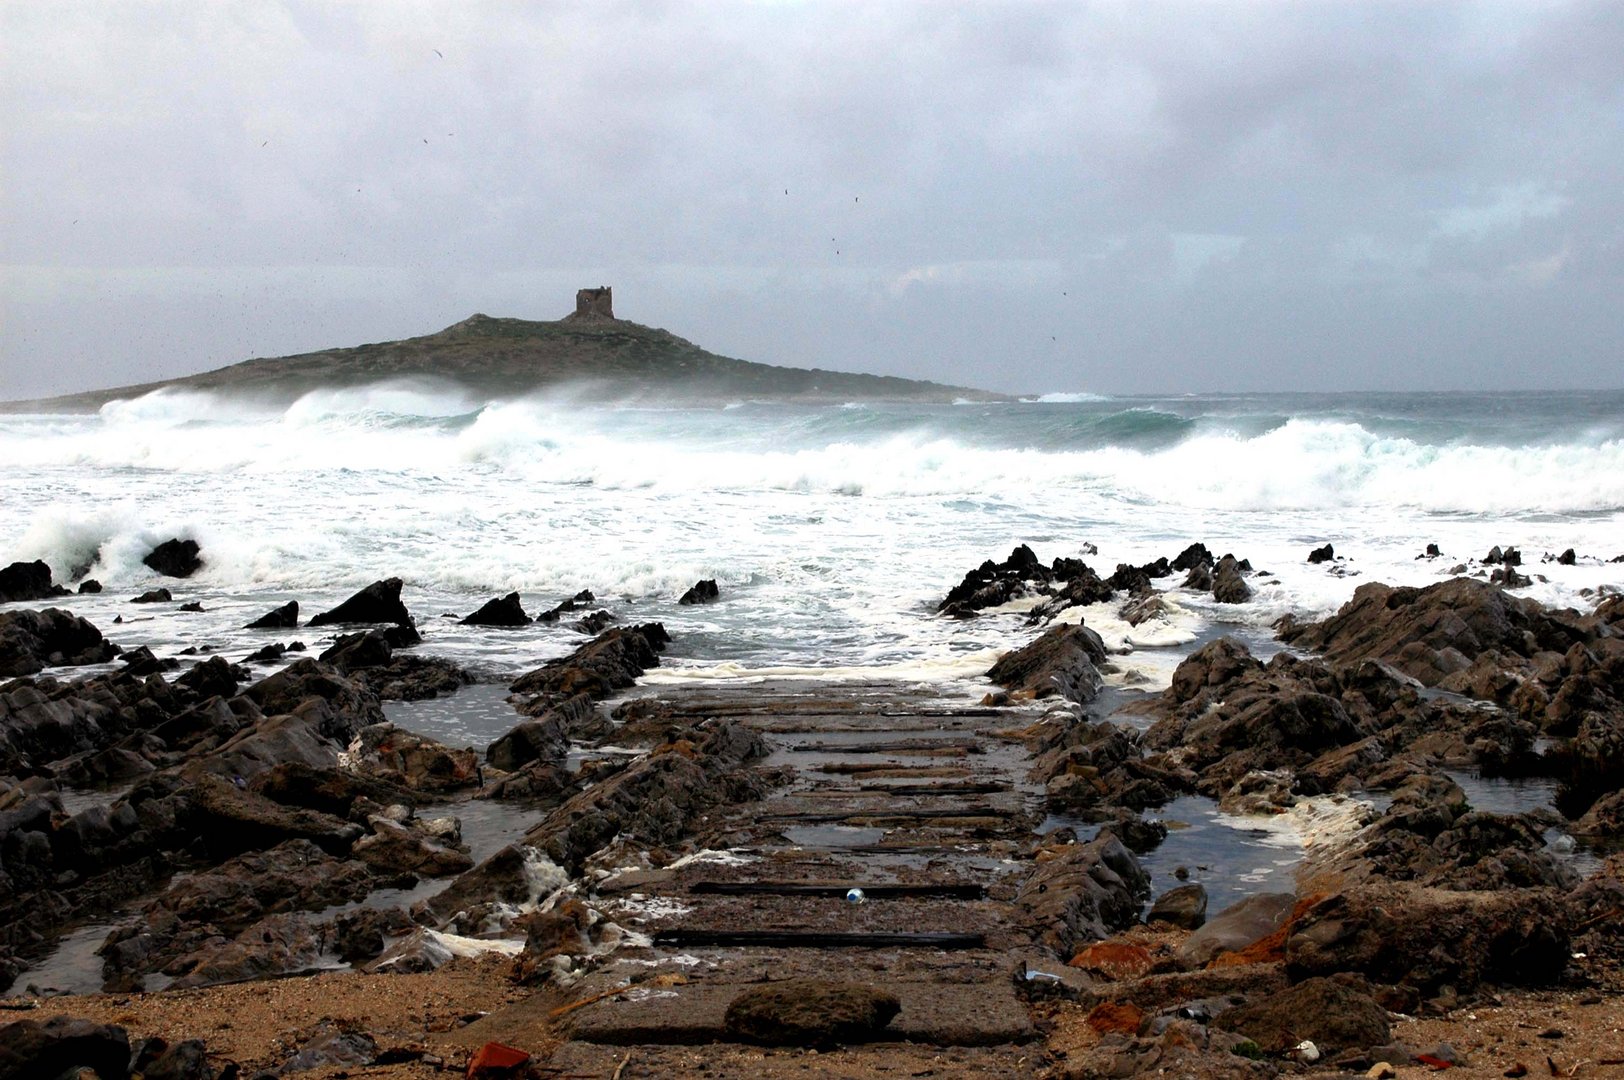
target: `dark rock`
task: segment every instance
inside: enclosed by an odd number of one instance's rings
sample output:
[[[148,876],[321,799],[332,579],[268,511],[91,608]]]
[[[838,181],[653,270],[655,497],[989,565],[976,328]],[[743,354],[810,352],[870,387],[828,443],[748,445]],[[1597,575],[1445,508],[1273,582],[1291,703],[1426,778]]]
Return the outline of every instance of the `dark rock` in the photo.
[[[1428,543],[1422,557],[1429,558],[1434,558],[1441,557],[1442,553],[1440,547],[1435,543]]]
[[[1177,886],[1165,892],[1155,900],[1145,919],[1146,923],[1165,922],[1184,929],[1196,930],[1205,923],[1208,904],[1208,897],[1204,886],[1198,883]]]
[[[571,629],[589,636],[595,636],[618,620],[609,610],[600,609],[589,614],[571,624]]]
[[[143,1080],[216,1080],[216,1071],[209,1058],[205,1043],[199,1039],[188,1039],[172,1045],[166,1045],[147,1062],[141,1062],[138,1054],[136,1068]],[[163,1040],[147,1040],[147,1043],[160,1042]]]
[[[399,597],[404,583],[400,578],[389,578],[375,582],[358,592],[336,607],[311,618],[307,625],[318,626],[339,623],[394,623],[407,626],[413,625],[413,620]]]
[[[1180,587],[1200,592],[1206,592],[1212,590],[1214,583],[1213,569],[1210,563],[1202,562],[1191,567]]]
[[[565,600],[553,608],[539,615],[536,621],[547,623],[557,622],[565,614],[581,610],[584,606],[592,604],[596,598],[590,590],[583,590],[571,598]]]
[[[52,598],[68,594],[68,590],[60,586],[53,585],[51,569],[44,561],[35,561],[31,563],[15,562],[0,570],[0,603],[32,601]]]
[[[157,658],[147,646],[123,652],[119,658],[131,675],[144,676],[177,668],[180,662],[173,657]]]
[[[899,999],[891,993],[860,984],[818,979],[795,979],[754,987],[739,994],[727,1007],[724,1024],[727,1034],[743,1042],[782,1046],[828,1047],[874,1040],[901,1010]]]
[[[346,854],[362,831],[359,826],[318,811],[284,806],[233,782],[201,772],[192,779],[185,792],[192,826],[210,850],[220,855],[271,847],[290,839],[310,840],[332,854]]]
[[[1519,573],[1509,563],[1504,567],[1491,572],[1489,581],[1491,585],[1499,585],[1509,589],[1522,588],[1532,585],[1532,580],[1525,575]]]
[[[584,692],[598,699],[628,687],[647,669],[658,665],[658,654],[671,640],[661,624],[651,623],[632,627],[611,629],[567,656],[521,676],[511,687],[513,693],[555,695],[561,700]]]
[[[704,579],[696,583],[687,590],[678,601],[679,605],[697,605],[710,603],[719,599],[720,595],[716,581],[712,579]]]
[[[518,592],[511,592],[502,597],[489,600],[475,612],[460,621],[462,625],[513,627],[528,625],[534,621],[524,612]]]
[[[1386,1043],[1392,1037],[1386,1011],[1357,979],[1312,978],[1269,996],[1222,1012],[1215,1021],[1218,1027],[1248,1036],[1264,1053],[1282,1054],[1304,1040],[1312,1041],[1323,1055],[1339,1055],[1350,1050],[1363,1050]]]
[[[534,761],[562,763],[569,748],[568,717],[560,708],[544,714],[541,718],[521,723],[491,744],[486,751],[486,762],[497,768],[510,772],[515,771]],[[585,694],[570,701],[582,701],[590,709],[590,698]]]
[[[102,592],[103,588],[100,582],[95,579],[86,579],[80,583],[77,592],[82,595],[89,594],[98,594]]]
[[[145,592],[132,599],[130,603],[154,603],[171,602],[173,597],[170,591],[166,588],[159,587]]]
[[[196,665],[175,679],[176,687],[188,691],[197,701],[216,696],[229,699],[238,692],[238,670],[221,657],[213,657]]]
[[[127,1032],[123,1028],[65,1016],[55,1016],[43,1021],[26,1019],[0,1026],[0,1080],[51,1080],[64,1076],[75,1076],[80,1069],[91,1069],[100,1080],[123,1080],[127,1076],[131,1054]]]
[[[1217,561],[1204,544],[1197,542],[1190,545],[1179,554],[1171,563],[1171,569],[1175,571],[1188,571],[1204,564],[1210,567]]]
[[[1259,893],[1231,905],[1206,922],[1177,949],[1176,958],[1182,968],[1202,967],[1223,952],[1239,952],[1280,929],[1291,915],[1297,898],[1291,893]]]
[[[986,608],[999,606],[1026,594],[1028,581],[1048,582],[1052,575],[1027,545],[1021,544],[1002,564],[987,560],[979,567],[967,573],[959,585],[955,586],[937,606],[938,612],[962,618],[969,617]]]
[[[246,625],[244,629],[273,629],[292,628],[297,626],[299,606],[297,601],[291,601],[269,612]]]
[[[1013,692],[1039,698],[1057,695],[1084,705],[1095,697],[1104,683],[1096,665],[1106,661],[1105,647],[1098,634],[1080,624],[1055,627],[1025,647],[1005,655],[986,673],[989,680]]]
[[[179,605],[177,611],[192,613],[203,613],[205,610],[200,601],[194,601]]]
[[[420,877],[432,878],[465,872],[473,867],[474,862],[466,852],[450,846],[419,829],[415,829],[381,816],[374,816],[368,820],[373,832],[354,843],[352,856],[381,873],[405,873]]]
[[[1308,564],[1318,564],[1331,561],[1335,558],[1333,546],[1328,543],[1321,547],[1312,549],[1307,558]]]
[[[1426,997],[1446,984],[1463,993],[1484,982],[1513,985],[1545,985],[1559,978],[1569,959],[1568,933],[1559,897],[1551,890],[1515,889],[1493,892],[1461,892],[1398,884],[1370,884],[1331,896],[1309,907],[1287,940],[1287,968],[1295,980],[1341,972],[1357,972],[1377,982],[1412,986]]]
[[[384,701],[395,700],[414,701],[434,698],[442,694],[448,694],[474,682],[473,675],[448,659],[396,653],[386,664],[362,668],[355,672],[355,679]]]
[[[1545,611],[1536,601],[1514,597],[1489,584],[1469,578],[1457,578],[1424,588],[1394,587],[1379,583],[1363,584],[1335,615],[1320,622],[1289,626],[1281,631],[1282,641],[1321,653],[1334,662],[1354,662],[1370,658],[1381,659],[1430,687],[1454,672],[1466,670],[1480,654],[1491,651],[1527,659],[1543,649],[1563,653],[1586,636],[1582,628],[1568,617]]]
[[[1480,561],[1486,565],[1499,565],[1503,560],[1503,553],[1501,548],[1496,544],[1485,555]]]
[[[365,668],[377,667],[389,663],[394,653],[384,634],[375,629],[352,634],[339,636],[333,645],[319,654],[319,660],[331,664],[344,674],[348,675]]]
[[[105,640],[94,625],[62,609],[48,608],[42,611],[20,610],[0,612],[0,679],[31,675],[48,666],[70,666],[105,663],[118,654],[118,648]]]
[[[1572,548],[1567,548],[1555,560],[1559,565],[1572,566],[1577,564],[1576,551]]]
[[[164,576],[183,578],[191,577],[204,563],[199,557],[199,544],[193,540],[182,540],[173,538],[157,546],[142,559],[143,563],[156,572]]]
[[[1148,879],[1128,849],[1115,837],[1106,835],[1086,844],[1071,844],[1048,849],[1052,857],[1035,868],[1020,885],[1014,900],[1018,922],[1038,943],[1060,958],[1071,959],[1081,942],[1100,940],[1137,923],[1140,910],[1151,894]]]
[[[385,950],[387,937],[394,937],[416,929],[408,915],[401,908],[381,909],[364,907],[338,916],[334,924],[334,946],[341,960],[352,964],[377,957]]]
[[[272,643],[261,648],[243,658],[243,663],[247,664],[254,663],[274,663],[280,660],[288,650],[288,646],[277,643]]]
[[[1502,560],[1505,566],[1512,567],[1521,565],[1522,560],[1519,549],[1512,547],[1507,547],[1504,552]]]
[[[277,1070],[281,1076],[325,1067],[370,1065],[378,1059],[378,1046],[372,1036],[362,1031],[346,1030],[324,1020],[313,1036],[304,1041],[298,1050]]]
[[[363,775],[414,791],[428,793],[444,793],[478,786],[483,782],[478,755],[471,749],[449,748],[428,737],[411,732],[388,723],[370,725],[358,733],[358,741],[352,748],[351,768]]]
[[[1154,591],[1150,576],[1144,569],[1126,564],[1119,564],[1106,583],[1113,591],[1127,592],[1130,596],[1139,597],[1147,596]]]
[[[1242,564],[1229,555],[1225,555],[1219,562],[1213,572],[1213,596],[1220,603],[1235,604],[1244,603],[1252,597],[1252,589],[1244,582]]]

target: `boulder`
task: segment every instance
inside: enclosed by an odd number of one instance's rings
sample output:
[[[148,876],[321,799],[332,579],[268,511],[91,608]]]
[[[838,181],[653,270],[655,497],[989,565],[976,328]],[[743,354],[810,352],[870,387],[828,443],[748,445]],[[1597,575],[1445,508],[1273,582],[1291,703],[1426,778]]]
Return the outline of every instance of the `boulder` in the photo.
[[[1189,545],[1169,564],[1172,571],[1188,571],[1203,564],[1210,567],[1216,562],[1215,558],[1203,543],[1196,542]]]
[[[91,1069],[99,1080],[123,1080],[128,1076],[131,1053],[127,1032],[123,1028],[66,1016],[54,1016],[44,1020],[23,1019],[0,1026],[0,1080],[43,1080],[65,1076],[76,1076],[81,1069]]]
[[[569,748],[566,718],[560,714],[560,710],[553,710],[542,718],[521,723],[491,744],[486,750],[486,760],[490,765],[507,772],[514,772],[535,760],[556,764],[562,763]]]
[[[1246,1036],[1267,1054],[1283,1054],[1305,1040],[1313,1042],[1322,1055],[1338,1056],[1348,1051],[1364,1050],[1383,1045],[1392,1037],[1387,1013],[1358,978],[1311,978],[1269,996],[1224,1011],[1215,1019],[1216,1027]]]
[[[268,916],[247,927],[233,939],[225,942],[211,941],[169,963],[164,971],[175,976],[172,988],[181,989],[247,981],[308,971],[319,964],[322,948],[322,936],[308,916],[296,913],[282,913]]]
[[[1024,647],[1002,657],[987,673],[989,680],[1015,693],[1024,693],[1036,698],[1059,695],[1070,701],[1086,704],[1095,697],[1103,686],[1103,679],[1095,665],[1106,661],[1105,647],[1098,634],[1080,624],[1055,627]]]
[[[1198,883],[1177,886],[1165,892],[1155,900],[1145,919],[1147,923],[1163,922],[1179,928],[1194,930],[1199,929],[1206,921],[1208,897],[1205,887]]]
[[[103,586],[97,579],[86,579],[79,584],[77,591],[80,595],[100,594],[103,590]]]
[[[1046,582],[1053,576],[1027,545],[1023,544],[1014,549],[1004,563],[983,562],[980,567],[968,572],[959,585],[955,586],[937,606],[938,612],[961,618],[969,617],[986,608],[999,606],[1026,594],[1028,581]]]
[[[1259,893],[1237,902],[1207,921],[1179,946],[1175,956],[1179,965],[1187,969],[1202,967],[1224,952],[1238,952],[1280,929],[1291,915],[1297,898],[1291,893]]]
[[[377,871],[384,873],[407,873],[420,877],[433,878],[462,873],[474,867],[474,861],[467,853],[442,843],[418,829],[411,828],[382,816],[374,815],[369,821],[372,832],[354,843],[351,855]]]
[[[358,669],[354,674],[355,679],[382,700],[396,700],[413,701],[434,698],[442,694],[449,694],[475,681],[471,673],[445,658],[395,653],[387,663]]]
[[[309,627],[340,623],[393,623],[405,626],[412,626],[414,621],[400,598],[403,583],[400,578],[389,578],[374,582],[331,610],[320,613],[309,620]]]
[[[489,600],[477,610],[460,621],[461,625],[512,627],[528,625],[534,621],[524,612],[518,592],[511,592],[502,597]]]
[[[146,555],[142,560],[145,565],[163,576],[182,578],[190,577],[205,564],[199,557],[200,546],[195,540],[182,540],[173,538],[160,544]]]
[[[386,949],[386,938],[406,934],[417,927],[401,908],[382,909],[363,907],[338,915],[334,922],[334,947],[342,961],[352,964],[377,957]]]
[[[165,603],[173,601],[173,595],[167,588],[159,587],[147,591],[131,599],[131,603],[145,604],[154,603]]]
[[[339,636],[333,645],[319,654],[318,660],[331,664],[344,674],[348,675],[365,668],[377,667],[389,663],[393,655],[393,650],[383,633],[375,629],[352,634]]]
[[[768,1045],[822,1048],[875,1040],[902,1008],[899,999],[892,993],[861,984],[821,979],[794,979],[753,987],[736,996],[726,1010],[724,1027],[729,1036],[742,1041]]]
[[[18,610],[0,612],[0,678],[30,675],[49,667],[106,663],[118,654],[118,648],[105,640],[94,625],[62,609],[48,608],[42,611]]]
[[[52,573],[49,566],[43,561],[25,562],[18,561],[0,569],[0,603],[24,602],[52,598],[68,594],[68,589],[52,584]]]
[[[297,626],[299,606],[297,601],[290,601],[285,604],[270,611],[246,625],[244,629],[274,629],[293,628]]]
[[[1561,898],[1553,889],[1514,889],[1491,892],[1454,891],[1396,883],[1373,883],[1326,897],[1303,912],[1286,943],[1287,968],[1294,980],[1354,971],[1380,983],[1408,985],[1424,995],[1447,985],[1463,993],[1484,982],[1514,985],[1544,985],[1557,980],[1569,962],[1569,941]]]
[[[1335,557],[1333,546],[1328,543],[1318,548],[1312,549],[1307,558],[1308,564],[1318,564],[1333,561]]]
[[[717,583],[714,579],[704,579],[696,583],[687,590],[678,601],[679,605],[700,605],[714,602],[719,599],[720,595]]]

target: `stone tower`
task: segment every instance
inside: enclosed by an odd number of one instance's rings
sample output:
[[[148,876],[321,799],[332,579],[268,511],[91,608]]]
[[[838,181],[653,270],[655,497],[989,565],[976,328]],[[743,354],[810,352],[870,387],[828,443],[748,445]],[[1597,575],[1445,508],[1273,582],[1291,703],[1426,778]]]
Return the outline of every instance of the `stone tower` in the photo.
[[[607,286],[577,290],[576,309],[574,313],[566,317],[566,321],[594,321],[611,320],[615,318],[612,308],[612,288]]]

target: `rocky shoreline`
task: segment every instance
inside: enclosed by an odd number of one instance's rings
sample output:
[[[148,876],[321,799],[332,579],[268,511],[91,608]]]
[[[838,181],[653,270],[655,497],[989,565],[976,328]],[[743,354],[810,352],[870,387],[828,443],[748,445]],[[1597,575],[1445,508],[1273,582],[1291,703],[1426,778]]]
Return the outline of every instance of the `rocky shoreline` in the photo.
[[[1131,625],[1162,617],[1157,581],[1244,605],[1258,575],[1245,560],[1194,544],[1174,556],[1101,576],[1077,558],[1043,564],[1028,547],[970,571],[937,609],[962,620],[1022,608],[1031,631],[990,670],[984,700],[942,700],[931,687],[781,682],[719,688],[636,688],[671,642],[660,623],[607,626],[582,593],[541,616],[579,618],[589,643],[512,681],[513,728],[481,751],[447,747],[386,721],[381,703],[457,692],[471,676],[425,655],[398,578],[381,581],[305,625],[336,627],[331,646],[258,679],[244,661],[123,651],[64,609],[0,609],[0,851],[0,984],[10,984],[72,934],[103,926],[100,995],[52,998],[48,986],[12,986],[0,1027],[0,1079],[58,1061],[114,1076],[209,1077],[363,1068],[367,1075],[417,1075],[462,1066],[486,1043],[518,1047],[526,1064],[483,1059],[484,1075],[855,1075],[1266,1075],[1333,1070],[1488,1068],[1463,1050],[1400,1038],[1411,1016],[1441,1024],[1510,995],[1578,994],[1615,1019],[1624,981],[1624,597],[1602,595],[1591,612],[1548,610],[1490,581],[1461,575],[1422,589],[1367,583],[1330,619],[1277,625],[1282,649],[1264,662],[1231,637],[1206,642],[1182,660],[1165,691],[1104,694],[1114,658],[1076,609],[1109,603]],[[387,998],[411,978],[479,1000],[431,1034],[358,1021],[222,1056],[216,1034],[162,1019],[186,1002],[222,1000],[267,978],[316,996],[335,979]],[[1287,892],[1263,892],[1209,916],[1200,867],[1154,882],[1140,863],[1169,833],[1160,810],[1194,796],[1235,815],[1324,816]],[[1513,814],[1472,807],[1460,777],[1540,778],[1555,787],[1553,804]],[[477,800],[511,806],[530,823],[521,839],[475,861],[457,815]],[[468,624],[508,626],[529,618],[514,595],[491,601]],[[52,597],[49,575],[18,563],[0,581]],[[117,662],[118,669],[69,680],[64,667]],[[297,606],[261,624],[296,630]],[[1584,1076],[1616,1067],[1598,1050]]]

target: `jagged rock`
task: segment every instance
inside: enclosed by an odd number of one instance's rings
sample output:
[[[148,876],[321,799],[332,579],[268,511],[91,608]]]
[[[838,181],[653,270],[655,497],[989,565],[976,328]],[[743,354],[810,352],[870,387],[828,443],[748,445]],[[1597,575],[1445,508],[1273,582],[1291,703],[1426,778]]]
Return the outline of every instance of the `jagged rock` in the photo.
[[[1282,1054],[1306,1039],[1314,1043],[1321,1054],[1335,1056],[1351,1050],[1363,1050],[1382,1045],[1392,1038],[1387,1011],[1375,1000],[1362,980],[1343,978],[1311,978],[1274,994],[1227,1010],[1216,1018],[1216,1026],[1248,1036],[1264,1053]]]
[[[1198,592],[1207,592],[1212,590],[1214,586],[1214,577],[1212,564],[1205,562],[1200,562],[1191,567],[1180,587]]]
[[[1558,555],[1555,560],[1559,565],[1570,566],[1576,565],[1577,560],[1576,551],[1572,548],[1568,548]]]
[[[1081,942],[1104,939],[1135,924],[1142,906],[1151,894],[1148,879],[1128,849],[1114,836],[1105,835],[1087,844],[1073,844],[1048,849],[1052,857],[1038,864],[1021,884],[1013,901],[1019,923],[1037,942],[1062,959],[1074,956]]]
[[[47,667],[106,663],[118,654],[118,648],[105,640],[94,625],[62,609],[48,608],[42,611],[20,610],[0,612],[0,679],[31,675]]]
[[[272,629],[293,628],[297,626],[299,606],[297,601],[291,601],[269,612],[246,625],[244,629]]]
[[[1570,617],[1546,612],[1536,601],[1512,597],[1492,585],[1469,578],[1458,578],[1423,588],[1396,587],[1374,582],[1359,587],[1352,598],[1333,616],[1320,622],[1285,626],[1280,638],[1293,645],[1321,653],[1333,661],[1350,662],[1371,658],[1383,660],[1428,686],[1438,685],[1447,675],[1468,669],[1475,658],[1489,650],[1527,659],[1543,649],[1563,653],[1586,636],[1582,628]]]
[[[97,579],[86,579],[79,584],[77,591],[80,595],[100,594],[103,590],[103,586]]]
[[[938,612],[964,618],[986,608],[999,606],[1025,594],[1027,580],[1047,581],[1053,576],[1026,544],[1016,547],[1003,563],[983,562],[980,567],[967,573],[959,585],[955,586],[937,606]]]
[[[189,693],[195,701],[217,696],[228,699],[237,693],[239,672],[228,662],[220,657],[213,657],[194,666],[176,679],[175,686]]]
[[[1169,564],[1172,571],[1189,571],[1201,565],[1211,566],[1217,561],[1204,544],[1197,542],[1189,545]]]
[[[511,592],[502,597],[489,600],[475,612],[460,621],[462,625],[513,627],[528,625],[534,621],[524,612],[518,592]]]
[[[486,759],[489,764],[504,771],[513,772],[532,762],[539,761],[556,764],[563,762],[569,748],[568,715],[561,709],[551,710],[540,719],[522,722],[487,747]],[[584,699],[590,708],[590,699],[585,695],[579,695],[574,701]]]
[[[1367,885],[1330,896],[1306,909],[1287,941],[1287,965],[1294,980],[1343,972],[1358,972],[1377,982],[1409,985],[1425,995],[1446,984],[1464,993],[1484,981],[1505,985],[1542,985],[1558,979],[1569,960],[1568,933],[1559,896],[1551,890],[1517,889],[1492,892],[1449,891],[1396,883]]]
[[[169,1046],[162,1038],[154,1037],[143,1041],[132,1062],[132,1073],[138,1073],[142,1080],[218,1080],[216,1069],[210,1060],[205,1043],[199,1039],[186,1039]]]
[[[781,1046],[829,1047],[876,1039],[902,1008],[898,998],[889,992],[860,984],[818,979],[792,979],[751,988],[739,994],[727,1007],[724,1024],[727,1034],[744,1042]]]
[[[1242,565],[1231,555],[1225,555],[1213,570],[1212,581],[1213,597],[1220,603],[1235,604],[1244,603],[1252,597],[1252,589],[1246,583],[1242,575]]]
[[[164,576],[187,579],[205,564],[199,557],[200,547],[196,541],[173,538],[160,544],[143,558],[143,563],[156,572]]]
[[[1335,557],[1333,546],[1328,543],[1318,548],[1312,549],[1307,558],[1308,564],[1318,564],[1333,561]]]
[[[1162,805],[1178,793],[1193,789],[1194,775],[1170,765],[1165,755],[1144,755],[1138,732],[1107,722],[1070,724],[1040,752],[1031,772],[1031,778],[1046,781],[1049,810],[1091,821],[1113,819],[1125,813]],[[1119,833],[1131,849],[1143,849],[1131,837],[1135,827],[1130,825]],[[1144,839],[1151,847],[1166,835],[1164,829],[1161,835]]]
[[[43,561],[28,563],[18,561],[0,569],[0,603],[26,602],[68,595],[68,589],[52,584],[52,573],[49,566]]]
[[[595,636],[618,620],[609,610],[601,609],[589,614],[571,624],[571,629],[589,636]]]
[[[384,700],[414,701],[434,698],[442,694],[449,694],[475,681],[471,673],[445,658],[396,653],[386,664],[362,668],[355,672],[355,680]]]
[[[127,671],[136,676],[145,676],[178,668],[180,662],[173,657],[157,658],[148,647],[143,646],[136,649],[123,652],[120,656],[120,662],[124,664]]]
[[[416,876],[432,878],[465,872],[474,866],[474,860],[465,852],[438,842],[435,838],[384,817],[375,815],[368,820],[373,833],[355,842],[351,855],[380,872],[408,873]]]
[[[687,590],[678,601],[679,605],[698,605],[710,603],[719,599],[720,595],[716,581],[712,579],[704,579],[696,583]]]
[[[766,756],[767,746],[760,734],[742,725],[722,722],[695,740],[684,739],[657,747],[646,757],[566,801],[526,834],[527,843],[545,852],[554,863],[572,870],[616,837],[633,838],[644,844],[667,844],[681,837],[698,815],[715,806],[759,797],[767,790],[765,780],[740,766]]]
[[[167,588],[159,587],[147,591],[131,599],[131,603],[143,604],[172,602],[173,598],[172,593]]]
[[[376,777],[366,776],[345,769],[313,767],[299,762],[284,762],[255,778],[250,786],[253,790],[283,805],[314,810],[349,820],[359,820],[354,816],[357,808],[403,805],[414,810],[418,795],[409,789]]]
[[[312,627],[337,623],[394,623],[404,626],[413,626],[413,619],[399,597],[404,583],[400,578],[387,578],[367,586],[336,607],[311,618],[307,624]]]
[[[400,935],[417,928],[408,915],[400,907],[383,910],[364,907],[339,915],[334,922],[334,946],[341,960],[352,964],[377,957],[386,949],[386,938]]]
[[[478,757],[473,750],[448,748],[434,740],[387,723],[370,726],[361,731],[351,750],[350,767],[366,776],[381,779],[417,792],[441,793],[479,786],[483,781]]]
[[[987,673],[989,680],[1015,693],[1022,693],[1041,698],[1058,694],[1082,705],[1092,700],[1103,686],[1103,679],[1095,665],[1106,661],[1105,647],[1098,634],[1080,624],[1055,627],[1028,645],[1001,658]]]
[[[1196,883],[1177,886],[1168,890],[1156,899],[1145,919],[1146,923],[1164,922],[1181,928],[1193,930],[1198,929],[1205,923],[1208,904],[1207,892],[1203,885]]]
[[[566,657],[552,661],[516,680],[511,687],[513,693],[555,695],[562,699],[585,693],[597,699],[628,687],[647,669],[658,665],[658,654],[671,640],[661,624],[649,623],[631,627],[610,629]]]
[[[53,1016],[43,1021],[24,1019],[0,1026],[0,1080],[39,1080],[77,1074],[79,1069],[91,1069],[100,1080],[123,1080],[128,1074],[130,1047],[126,1029],[66,1016]]]
[[[316,1028],[313,1034],[302,1042],[299,1048],[277,1071],[282,1076],[327,1067],[370,1065],[378,1059],[379,1052],[376,1040],[365,1032],[344,1029],[324,1019]]]
[[[596,598],[590,590],[582,590],[577,594],[538,616],[536,621],[547,623],[557,622],[565,614],[574,612],[594,602]]]
[[[320,654],[318,660],[331,664],[347,676],[364,668],[376,667],[389,663],[393,655],[393,650],[383,634],[375,629],[358,633],[338,636],[334,644]]]
[[[271,847],[290,839],[308,839],[330,853],[346,854],[363,831],[359,826],[319,811],[281,805],[247,788],[213,775],[199,773],[193,777],[186,790],[192,826],[212,851],[224,854]]]
[[[170,962],[164,970],[176,976],[172,988],[181,989],[240,982],[295,973],[312,969],[320,959],[322,943],[316,927],[307,915],[296,913],[282,913],[268,916],[252,924],[230,941],[209,943]]]

